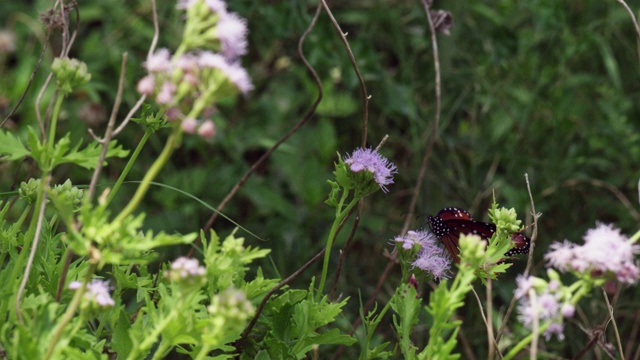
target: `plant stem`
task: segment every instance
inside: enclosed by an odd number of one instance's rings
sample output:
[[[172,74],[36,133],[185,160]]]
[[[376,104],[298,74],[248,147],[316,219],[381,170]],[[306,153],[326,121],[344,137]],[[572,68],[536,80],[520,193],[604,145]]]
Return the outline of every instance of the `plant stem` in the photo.
[[[55,136],[60,109],[65,97],[64,95],[59,95],[56,99],[56,103],[55,103],[50,126],[47,147],[48,151],[47,152],[48,156],[51,156],[54,148]],[[46,169],[50,169],[51,164],[45,164],[44,169],[42,169],[43,173]]]
[[[356,205],[360,198],[354,197],[354,199],[345,207],[343,211],[340,211],[349,192],[345,191],[340,202],[336,208],[336,217],[331,227],[326,246],[325,250],[322,273],[317,295],[316,300],[319,300],[323,292],[326,280],[328,269],[331,248],[335,239],[337,230],[339,225],[352,208]]]
[[[97,262],[92,263],[83,280],[81,287],[77,289],[72,301],[57,326],[53,333],[51,343],[50,343],[46,353],[44,359],[50,359],[61,337],[65,327],[72,319],[85,293],[87,285],[97,267]]]
[[[513,358],[528,344],[532,341],[534,336],[539,336],[539,334],[544,332],[551,324],[551,321],[547,321],[541,326],[536,334],[532,333],[527,336],[523,339],[510,350],[503,358],[503,360],[509,360]]]
[[[137,159],[142,149],[146,143],[152,132],[150,130],[146,130],[143,136],[126,165],[112,189],[109,193],[106,201],[105,206],[108,206],[116,195],[119,188],[128,174],[133,165]]]
[[[137,208],[147,191],[151,183],[166,163],[175,149],[176,149],[180,141],[182,133],[182,129],[179,125],[173,128],[173,131],[170,135],[161,154],[151,166],[139,186],[134,196],[125,208],[114,220],[115,223],[121,221],[133,212]]]

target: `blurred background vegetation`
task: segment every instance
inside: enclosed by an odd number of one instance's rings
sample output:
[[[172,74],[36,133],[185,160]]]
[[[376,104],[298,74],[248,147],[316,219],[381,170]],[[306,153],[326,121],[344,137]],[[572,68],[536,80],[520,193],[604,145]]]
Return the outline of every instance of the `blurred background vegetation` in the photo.
[[[338,286],[340,294],[353,297],[342,325],[346,327],[358,317],[358,296],[368,300],[388,260],[382,255],[392,238],[400,232],[405,216],[412,216],[414,228],[424,227],[425,215],[449,206],[461,206],[484,221],[494,190],[499,204],[516,209],[523,220],[532,220],[524,176],[528,172],[537,211],[541,214],[533,275],[544,275],[543,255],[551,242],[566,239],[579,242],[584,232],[598,221],[614,223],[630,235],[638,229],[638,187],[640,155],[639,61],[635,34],[629,16],[616,1],[490,0],[448,2],[436,1],[432,8],[452,11],[455,23],[450,36],[438,35],[442,73],[442,119],[415,215],[406,213],[435,117],[434,68],[427,21],[420,1],[363,0],[329,2],[348,39],[371,96],[368,144],[375,147],[386,133],[391,136],[381,151],[400,168],[388,195],[379,192],[368,198]],[[323,81],[324,98],[313,119],[275,152],[226,208],[224,213],[266,241],[246,236],[249,244],[273,249],[270,260],[261,265],[269,276],[288,276],[322,248],[334,212],[324,203],[336,153],[346,154],[361,144],[362,99],[358,81],[338,36],[324,12],[304,46],[305,53]],[[249,20],[251,53],[242,60],[254,80],[255,90],[246,98],[227,99],[215,119],[220,133],[212,144],[189,136],[157,181],[181,189],[215,207],[251,165],[302,117],[318,93],[296,50],[297,42],[312,18],[317,1],[269,1],[233,0],[228,7]],[[136,101],[135,83],[145,73],[141,66],[152,38],[151,7],[147,1],[83,1],[79,7],[79,33],[72,55],[86,62],[94,78],[82,91],[67,102],[61,129],[87,141],[90,126],[102,133],[114,100],[122,53],[128,51],[127,82],[120,119]],[[0,3],[0,27],[14,36],[15,50],[8,48],[0,54],[0,115],[6,116],[26,87],[46,37],[38,17],[51,3],[43,0]],[[150,192],[144,205],[148,227],[186,233],[201,229],[212,214],[198,203],[174,191],[158,187]],[[542,345],[552,356],[567,357],[580,351],[607,316],[600,296],[585,300],[576,320],[585,325],[567,324],[574,336],[564,342],[553,341]],[[58,45],[56,33],[35,82],[8,127],[22,133],[36,124],[33,104]],[[181,33],[181,15],[173,2],[159,1],[160,47],[175,49]],[[618,324],[625,344],[640,321],[637,288],[625,289],[617,303]],[[459,315],[465,322],[463,336],[480,359],[485,352],[484,327],[474,299]],[[32,164],[0,164],[0,184],[5,192],[33,175]],[[511,298],[516,276],[525,268],[523,259],[495,284],[497,311],[502,313]],[[128,180],[139,180],[159,153],[166,134],[160,133],[145,149]],[[69,167],[55,173],[59,184],[69,177],[77,184],[88,184],[90,173]],[[134,124],[117,139],[132,150],[144,132]],[[126,160],[113,160],[103,174],[103,185],[115,182]],[[385,301],[399,283],[395,272],[386,282],[378,301]],[[114,208],[123,207],[134,188],[132,184],[125,187]],[[235,225],[218,219],[214,229],[225,236]],[[305,289],[311,276],[318,274],[319,266],[310,269],[296,285]],[[525,330],[513,325],[505,340],[521,337]],[[425,340],[429,319],[425,319],[424,333],[415,335],[417,344]],[[389,326],[380,328],[394,337]]]

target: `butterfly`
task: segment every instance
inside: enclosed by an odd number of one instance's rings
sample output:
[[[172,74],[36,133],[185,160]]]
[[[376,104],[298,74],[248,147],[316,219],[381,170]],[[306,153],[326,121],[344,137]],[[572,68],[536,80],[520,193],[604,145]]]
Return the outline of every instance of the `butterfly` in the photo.
[[[496,230],[496,225],[475,220],[466,210],[455,207],[450,207],[440,210],[436,216],[429,216],[428,220],[432,231],[441,241],[454,262],[460,263],[458,243],[459,237],[464,234],[468,235],[473,234],[480,236],[483,240],[487,241],[492,237]],[[512,234],[511,238],[513,247],[504,255],[509,257],[518,254],[524,254],[529,252],[530,244],[531,240],[523,234],[517,232]]]

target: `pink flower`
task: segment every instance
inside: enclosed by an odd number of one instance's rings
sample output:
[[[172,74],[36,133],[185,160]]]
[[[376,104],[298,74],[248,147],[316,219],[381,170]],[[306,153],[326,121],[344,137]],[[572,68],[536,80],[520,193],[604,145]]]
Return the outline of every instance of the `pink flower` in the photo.
[[[165,48],[161,48],[155,52],[155,53],[148,57],[146,63],[145,61],[145,66],[150,73],[168,72],[171,68],[171,56],[169,50]]]
[[[597,224],[596,228],[588,230],[584,237],[584,245],[578,245],[572,244],[567,241],[561,244],[555,243],[551,245],[551,251],[545,255],[549,265],[557,268],[562,271],[572,270],[580,273],[603,274],[602,276],[612,276],[623,282],[631,284],[637,282],[640,278],[640,271],[634,259],[634,255],[640,252],[640,246],[634,244],[616,228],[611,225]]]
[[[153,76],[149,75],[147,75],[140,80],[137,85],[137,90],[140,94],[148,96],[152,95],[155,89],[155,80]]]
[[[208,140],[212,139],[215,136],[216,132],[215,124],[210,120],[206,120],[205,122],[200,125],[197,131],[198,135]]]
[[[227,8],[226,7],[226,3],[220,0],[205,0],[205,3],[209,8],[213,12],[221,14],[226,13]]]
[[[85,299],[91,303],[93,303],[101,307],[111,306],[115,305],[115,301],[110,297],[109,290],[108,281],[98,280],[100,279],[95,279],[87,284],[86,291],[84,295]],[[68,285],[69,289],[76,290],[80,288],[82,284],[80,281],[73,281]]]
[[[182,121],[181,126],[184,132],[190,134],[195,134],[198,125],[198,121],[195,119],[191,118],[187,118]]]
[[[171,103],[175,94],[176,88],[176,87],[173,83],[169,82],[164,82],[166,83],[163,83],[159,92],[157,96],[156,97],[156,101],[160,104],[165,105]]]
[[[246,20],[233,13],[221,13],[216,28],[217,35],[221,45],[221,52],[224,56],[226,58],[232,61],[243,55],[245,55],[247,51],[247,41],[246,37],[248,32]]]
[[[195,72],[197,69],[197,63],[198,57],[190,52],[179,57],[176,61],[176,67],[186,72]]]
[[[225,74],[229,79],[238,89],[241,93],[246,94],[253,89],[253,84],[252,86],[251,80],[246,70],[238,63],[234,63],[229,66],[226,70]]]

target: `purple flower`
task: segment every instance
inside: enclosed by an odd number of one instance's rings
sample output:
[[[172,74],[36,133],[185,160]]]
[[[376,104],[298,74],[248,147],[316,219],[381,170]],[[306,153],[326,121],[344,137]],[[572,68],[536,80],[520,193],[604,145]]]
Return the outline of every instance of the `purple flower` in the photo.
[[[154,93],[155,87],[155,79],[152,75],[147,75],[140,80],[137,85],[137,91],[141,94],[149,96]]]
[[[543,333],[543,335],[548,342],[554,334],[557,338],[561,342],[564,338],[563,329],[564,331],[564,325],[565,324],[561,323],[552,322]]]
[[[612,225],[598,224],[595,229],[590,229],[583,238],[585,242],[582,246],[567,242],[551,244],[551,251],[544,256],[550,265],[562,271],[571,270],[582,273],[586,272],[608,274],[613,276],[620,281],[631,284],[636,283],[640,278],[640,270],[634,260],[634,255],[640,252],[640,246],[634,244],[616,228]]]
[[[518,286],[514,294],[515,298],[519,299],[520,298],[528,296],[529,289],[530,290],[534,288],[535,279],[533,276],[525,277],[521,275],[519,275],[516,280]]]
[[[206,269],[200,266],[198,260],[185,257],[178,257],[171,265],[171,272],[175,272],[178,276],[182,278],[186,278],[196,276],[202,276],[206,275]]]
[[[108,281],[98,280],[100,279],[95,279],[90,282],[87,285],[86,291],[84,295],[85,299],[92,303],[94,303],[101,307],[111,306],[115,305],[115,301],[110,297],[109,290]],[[76,290],[80,288],[82,284],[80,281],[73,281],[68,285],[69,289]]]
[[[234,13],[221,13],[216,28],[217,36],[220,41],[221,48],[220,50],[223,55],[232,62],[239,57],[246,54],[247,50],[247,41],[246,37],[248,32],[246,20]]]
[[[170,82],[164,82],[161,87],[159,92],[156,97],[156,101],[160,104],[166,105],[167,104],[171,103],[175,94],[176,88],[175,84],[174,84]]]
[[[253,85],[249,76],[246,70],[238,63],[230,64],[226,70],[226,75],[229,79],[238,89],[241,93],[246,94],[253,89]]]
[[[205,0],[205,4],[208,6],[211,11],[222,14],[226,13],[226,3],[220,0]]]
[[[412,249],[415,244],[420,245],[423,237],[427,236],[430,234],[425,231],[421,231],[415,232],[417,231],[409,230],[406,235],[402,236],[398,236],[394,238],[394,241],[402,244],[403,249],[408,250]]]
[[[575,307],[572,305],[568,303],[564,303],[561,309],[561,313],[563,317],[568,318],[570,318],[574,316],[575,312]]]
[[[249,76],[245,69],[238,63],[229,63],[222,55],[206,51],[199,54],[198,65],[205,68],[212,68],[220,70],[226,78],[244,94],[248,93],[253,87]]]
[[[439,247],[437,238],[430,232],[423,230],[417,231],[409,231],[403,241],[403,249],[407,243],[420,245],[420,249],[415,260],[412,265],[432,275],[438,279],[445,278],[449,278],[450,274],[451,259],[443,249]],[[395,241],[399,241],[397,237]]]
[[[385,193],[389,191],[385,186],[393,183],[393,174],[397,173],[397,167],[387,159],[380,155],[377,151],[370,149],[358,148],[343,162],[348,165],[349,165],[352,172],[359,172],[365,170],[369,171],[374,175],[374,179],[379,186]]]
[[[155,73],[166,72],[171,69],[171,56],[169,50],[165,48],[161,48],[153,54],[147,58],[147,60],[144,65],[150,73]]]

